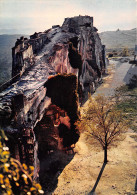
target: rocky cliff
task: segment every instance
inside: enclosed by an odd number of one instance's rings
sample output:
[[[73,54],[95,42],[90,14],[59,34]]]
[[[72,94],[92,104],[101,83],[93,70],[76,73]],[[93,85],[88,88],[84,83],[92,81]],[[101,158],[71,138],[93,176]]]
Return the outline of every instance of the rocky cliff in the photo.
[[[22,37],[16,41],[15,46],[12,50],[12,55],[13,61],[12,68],[13,84],[0,94],[0,124],[8,133],[14,135],[16,139],[13,140],[14,144],[9,144],[13,155],[18,159],[28,164],[37,163],[35,162],[37,154],[40,160],[45,156],[52,152],[59,150],[63,151],[67,151],[69,147],[77,142],[79,135],[74,124],[78,117],[78,100],[82,101],[82,97],[88,86],[90,92],[94,91],[97,83],[101,81],[102,74],[105,72],[105,48],[102,44],[96,29],[93,25],[93,17],[85,16],[78,16],[71,18],[66,18],[62,26],[56,25],[44,32],[36,33],[30,36],[30,39]],[[38,153],[36,149],[38,144]]]

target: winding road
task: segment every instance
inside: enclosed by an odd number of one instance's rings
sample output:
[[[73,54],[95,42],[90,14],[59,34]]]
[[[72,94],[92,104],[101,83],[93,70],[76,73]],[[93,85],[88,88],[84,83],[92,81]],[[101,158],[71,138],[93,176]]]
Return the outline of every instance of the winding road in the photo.
[[[130,62],[123,62],[124,60],[124,58],[121,58],[122,63],[117,59],[118,60],[113,59],[109,61],[108,71],[108,75],[107,76],[103,78],[103,84],[99,86],[93,96],[97,95],[98,94],[104,94],[106,96],[111,96],[115,94],[115,89],[125,84],[129,84],[130,80],[131,79],[133,75],[137,75],[137,66],[130,64],[128,63]]]

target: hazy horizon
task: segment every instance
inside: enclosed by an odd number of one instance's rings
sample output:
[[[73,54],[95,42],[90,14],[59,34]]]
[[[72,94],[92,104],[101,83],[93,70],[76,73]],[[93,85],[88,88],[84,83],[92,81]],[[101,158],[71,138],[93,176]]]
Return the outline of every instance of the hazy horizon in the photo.
[[[22,29],[22,31],[18,31],[17,29],[9,29],[7,30],[3,29],[1,30],[0,28],[0,36],[3,35],[8,35],[6,36],[10,35],[8,36],[12,35],[10,36],[14,35],[18,35],[16,36],[21,35],[29,36],[35,33],[36,32],[44,32],[42,31],[36,31],[34,30],[33,32],[33,29]],[[119,30],[117,29],[115,30],[106,30],[99,32],[99,34],[102,33],[107,32],[111,32],[112,31],[113,32]],[[128,31],[136,29],[137,31],[137,28],[132,28],[134,29],[126,29],[122,30],[124,29],[118,29],[121,31]],[[31,33],[27,33],[30,32],[31,31]]]
[[[15,0],[0,0],[0,34],[31,34],[37,32],[43,31],[52,27],[52,25],[60,25],[64,22],[64,18],[68,17],[72,17],[80,15],[86,15],[93,16],[94,20],[94,26],[98,28],[99,32],[117,30],[118,28],[121,30],[129,30],[137,27],[137,23],[136,18],[137,14],[137,10],[136,8],[137,4],[137,0],[95,0],[74,0],[76,1],[70,0],[19,0],[21,1]]]

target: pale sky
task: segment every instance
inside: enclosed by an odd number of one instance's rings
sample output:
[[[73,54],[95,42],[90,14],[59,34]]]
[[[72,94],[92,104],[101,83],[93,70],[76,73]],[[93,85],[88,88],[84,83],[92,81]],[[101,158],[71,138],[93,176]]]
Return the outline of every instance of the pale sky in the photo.
[[[118,28],[122,30],[126,30],[134,28],[137,26],[137,0],[0,0],[0,34],[1,31],[6,33],[8,29],[14,29],[14,33],[22,33],[31,34],[35,32],[40,32],[52,27],[52,26],[57,24],[62,25],[65,17],[71,17],[81,15],[88,15],[94,17],[94,25],[98,28],[99,32],[110,30],[117,30]]]

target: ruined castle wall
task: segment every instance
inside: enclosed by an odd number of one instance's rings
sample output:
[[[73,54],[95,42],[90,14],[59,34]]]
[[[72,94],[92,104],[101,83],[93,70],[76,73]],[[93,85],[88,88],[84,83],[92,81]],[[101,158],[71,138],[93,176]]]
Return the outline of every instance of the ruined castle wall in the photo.
[[[16,46],[12,48],[12,60],[13,58],[12,65],[12,76],[14,77],[18,74],[19,74],[18,77],[20,77],[25,71],[27,69],[36,63],[34,62],[33,57],[34,59],[34,54],[36,54],[42,49],[45,44],[47,40],[47,38],[46,33],[34,33],[34,35],[32,35],[31,34],[30,39],[24,39],[24,37],[22,37],[16,41],[15,45]]]
[[[33,53],[36,54],[41,50],[45,43],[46,43],[47,39],[46,33],[34,33],[34,34],[30,36],[30,38],[29,42],[32,46],[33,50]]]
[[[74,93],[73,92],[72,85],[74,85],[75,92],[77,93],[76,82],[78,82],[83,92],[86,91],[84,86],[93,86],[101,79],[103,63],[104,53],[102,49],[101,41],[97,33],[97,31],[93,26],[93,18],[88,16],[80,16],[72,18],[67,18],[61,27],[59,26],[55,26],[47,31],[42,33],[35,33],[29,37],[31,39],[25,39],[22,37],[16,42],[15,46],[12,50],[13,64],[12,73],[14,77],[18,73],[20,77],[19,82],[14,83],[0,95],[1,105],[2,109],[0,111],[0,123],[11,132],[16,132],[15,129],[20,133],[20,137],[24,137],[21,144],[25,143],[23,146],[27,148],[21,150],[24,156],[24,162],[25,160],[28,149],[26,145],[29,145],[29,135],[31,135],[31,139],[34,140],[34,129],[38,122],[44,121],[43,116],[45,116],[45,110],[49,108],[50,105],[54,104],[65,111],[71,120],[72,141],[73,139],[73,131],[75,131],[74,124],[77,110],[76,101]],[[56,78],[57,73],[65,74],[73,73],[75,77],[73,83],[69,82],[69,78],[61,76]],[[53,79],[52,85],[47,87],[46,84],[52,77]],[[30,144],[30,151],[32,156],[33,145]],[[72,113],[72,108],[74,108],[74,113]],[[68,131],[66,127],[65,129],[66,133]],[[6,125],[8,120],[8,128]],[[53,121],[51,121],[52,127],[53,125]],[[70,116],[74,114],[74,117]],[[67,136],[65,138],[67,141]],[[71,141],[71,136],[69,138]]]
[[[33,55],[32,45],[29,45],[28,48],[23,51],[23,59],[27,58],[31,58]]]
[[[71,18],[66,18],[61,28],[58,26],[46,32],[42,33],[35,33],[29,37],[31,38],[25,42],[25,45],[29,43],[31,45],[22,52],[21,48],[22,46],[22,42],[17,46],[13,52],[13,70],[14,74],[19,73],[22,75],[25,70],[29,67],[35,64],[35,60],[32,60],[34,54],[38,54],[46,44],[50,43],[53,44],[52,49],[50,56],[47,56],[48,61],[54,69],[56,73],[73,73],[80,76],[80,84],[81,82],[84,90],[84,83],[90,83],[97,79],[97,77],[101,78],[102,70],[105,66],[104,64],[105,60],[103,60],[102,50],[102,46],[101,41],[98,35],[97,30],[93,25],[93,17],[85,16],[81,16],[77,17]],[[74,69],[69,62],[68,54],[68,43],[72,36],[73,37],[78,39],[77,49],[81,55],[83,61],[82,70]],[[59,36],[59,40],[56,40],[56,42],[60,42],[55,44],[55,38]],[[64,35],[64,39],[60,38]],[[48,52],[48,47],[47,50]]]
[[[13,58],[12,65],[12,75],[14,78],[17,74],[18,76],[18,78],[24,73],[26,69],[30,67],[33,63],[32,59],[33,55],[32,45],[29,44],[28,41],[25,41],[25,46],[24,44],[24,40],[16,46],[12,48],[12,60]],[[16,43],[16,45],[18,41],[19,43],[19,39]]]

